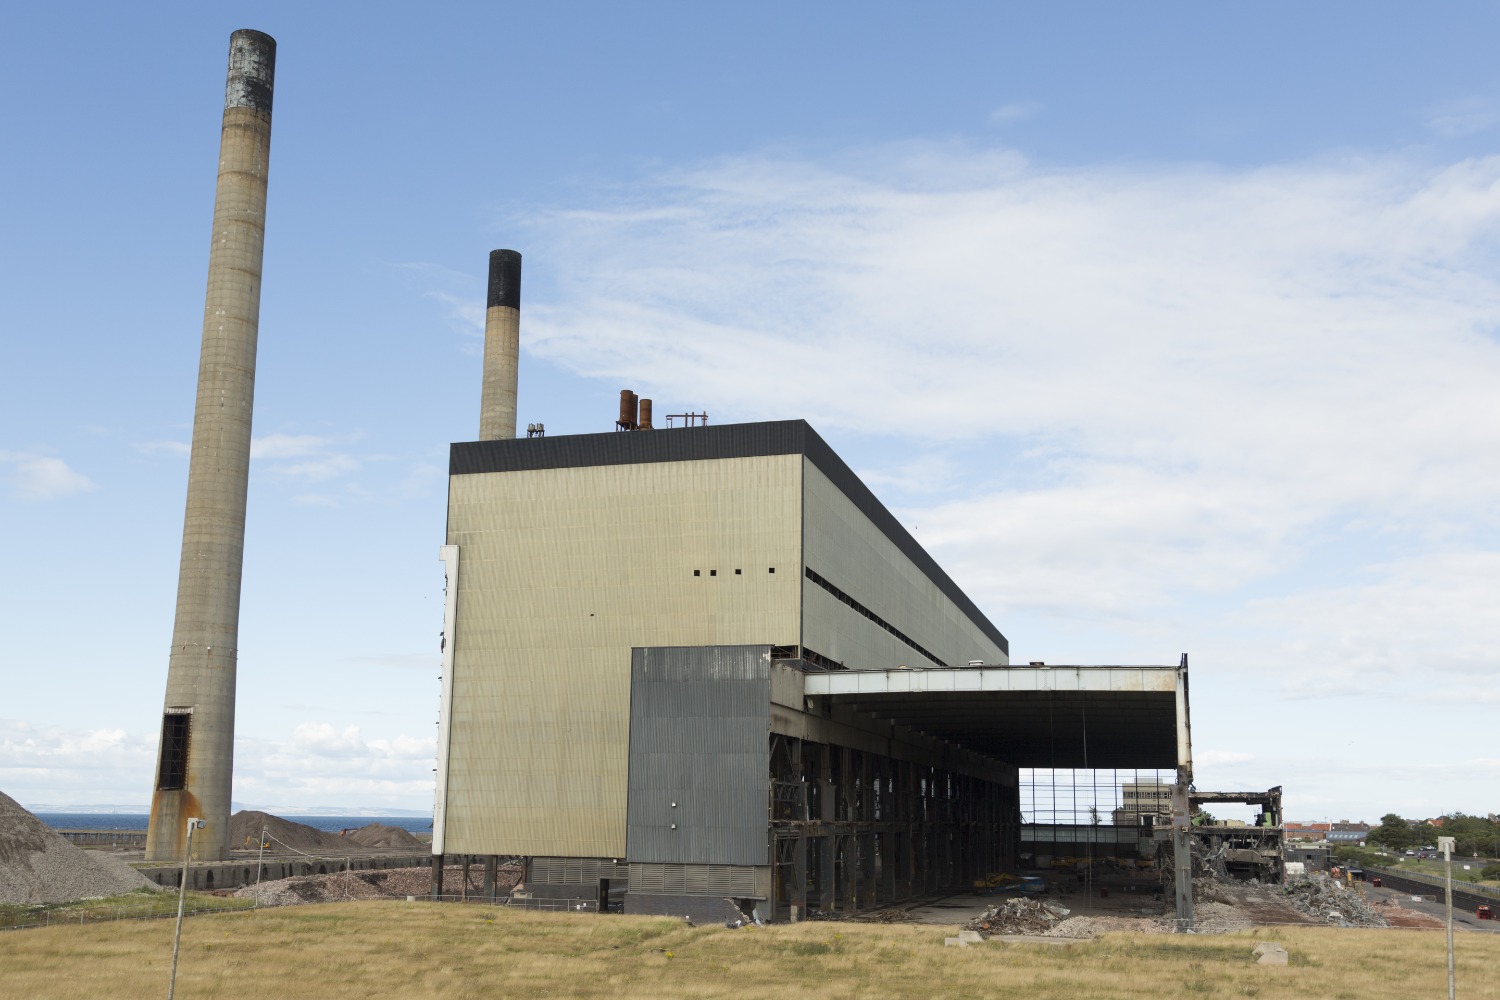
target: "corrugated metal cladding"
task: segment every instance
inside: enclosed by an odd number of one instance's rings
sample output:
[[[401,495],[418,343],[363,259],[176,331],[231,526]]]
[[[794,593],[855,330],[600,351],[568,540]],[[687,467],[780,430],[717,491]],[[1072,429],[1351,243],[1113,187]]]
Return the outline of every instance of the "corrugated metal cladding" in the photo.
[[[613,884],[623,886],[628,876],[628,865],[611,859],[591,858],[535,857],[531,859],[530,880],[537,883],[597,886],[599,879],[610,879]]]
[[[632,863],[632,881],[637,863],[749,866],[768,864],[770,659],[769,646],[639,648],[632,650],[627,858]],[[677,892],[686,890],[647,888],[642,892]]]
[[[637,894],[684,896],[728,896],[762,898],[768,895],[769,867],[755,867],[720,865],[668,865],[631,863],[630,868],[630,893]]]
[[[948,596],[940,581],[914,560],[849,497],[847,490],[827,476],[809,456],[804,471],[804,565],[950,666],[959,666],[976,659],[996,665],[1009,662],[1004,637],[984,627]],[[809,579],[803,589],[803,645],[854,669],[889,669],[904,663],[912,667],[934,666],[922,653]]]
[[[795,454],[753,458],[549,469],[454,476],[450,481],[448,542],[459,547],[462,561],[453,634],[452,688],[445,807],[445,850],[455,853],[625,858],[632,647],[795,644],[800,633],[800,532],[802,459]]]
[[[450,449],[450,476],[582,467],[728,459],[796,454],[805,456],[979,630],[1008,656],[1008,641],[806,421],[792,420],[627,433],[612,433],[456,443]]]

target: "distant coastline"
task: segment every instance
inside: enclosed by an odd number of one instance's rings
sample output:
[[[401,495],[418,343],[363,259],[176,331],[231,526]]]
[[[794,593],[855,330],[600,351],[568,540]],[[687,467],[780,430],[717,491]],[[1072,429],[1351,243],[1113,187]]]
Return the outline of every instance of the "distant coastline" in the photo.
[[[144,813],[89,812],[36,812],[36,816],[54,830],[115,830],[130,831],[147,829],[149,816]],[[365,826],[374,823],[401,828],[415,834],[431,832],[432,820],[430,816],[302,815],[287,815],[282,818],[320,830],[332,832]]]

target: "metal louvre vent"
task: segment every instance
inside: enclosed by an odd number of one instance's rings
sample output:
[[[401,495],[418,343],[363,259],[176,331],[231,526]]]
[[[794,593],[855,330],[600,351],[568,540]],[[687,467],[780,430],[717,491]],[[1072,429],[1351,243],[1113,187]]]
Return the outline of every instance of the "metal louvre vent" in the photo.
[[[648,894],[701,896],[737,896],[752,897],[756,895],[756,868],[748,866],[692,864],[653,864],[631,863],[630,868],[630,892]]]
[[[531,861],[531,880],[538,883],[576,885],[596,885],[599,879],[609,879],[613,883],[623,883],[627,877],[628,867],[608,859],[561,857],[534,857]]]
[[[192,717],[191,710],[169,709],[164,713],[159,757],[158,790],[179,790],[186,787]]]

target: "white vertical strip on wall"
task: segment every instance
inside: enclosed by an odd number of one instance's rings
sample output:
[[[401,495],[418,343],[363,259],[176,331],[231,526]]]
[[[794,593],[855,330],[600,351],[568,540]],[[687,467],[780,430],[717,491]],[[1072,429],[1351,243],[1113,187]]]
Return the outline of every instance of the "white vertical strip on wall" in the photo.
[[[444,842],[453,682],[454,652],[456,642],[455,625],[458,590],[459,546],[449,544],[440,547],[440,561],[445,564],[444,622],[437,743],[437,759],[433,827],[432,854],[439,855],[444,854]]]

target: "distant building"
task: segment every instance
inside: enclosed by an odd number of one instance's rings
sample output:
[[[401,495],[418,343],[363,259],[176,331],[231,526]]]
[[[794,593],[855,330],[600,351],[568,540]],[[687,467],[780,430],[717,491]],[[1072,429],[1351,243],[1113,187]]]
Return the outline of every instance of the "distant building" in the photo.
[[[1331,828],[1331,823],[1312,823],[1287,821],[1284,827],[1286,838],[1290,840],[1303,840],[1322,841],[1327,839],[1327,835]]]
[[[1352,822],[1345,820],[1333,824],[1326,837],[1327,842],[1331,845],[1349,845],[1356,844],[1362,846],[1366,843],[1371,828],[1368,823],[1358,822]]]
[[[1126,782],[1121,785],[1121,806],[1112,810],[1112,822],[1117,826],[1169,826],[1171,811],[1171,784],[1159,781],[1145,782]]]

